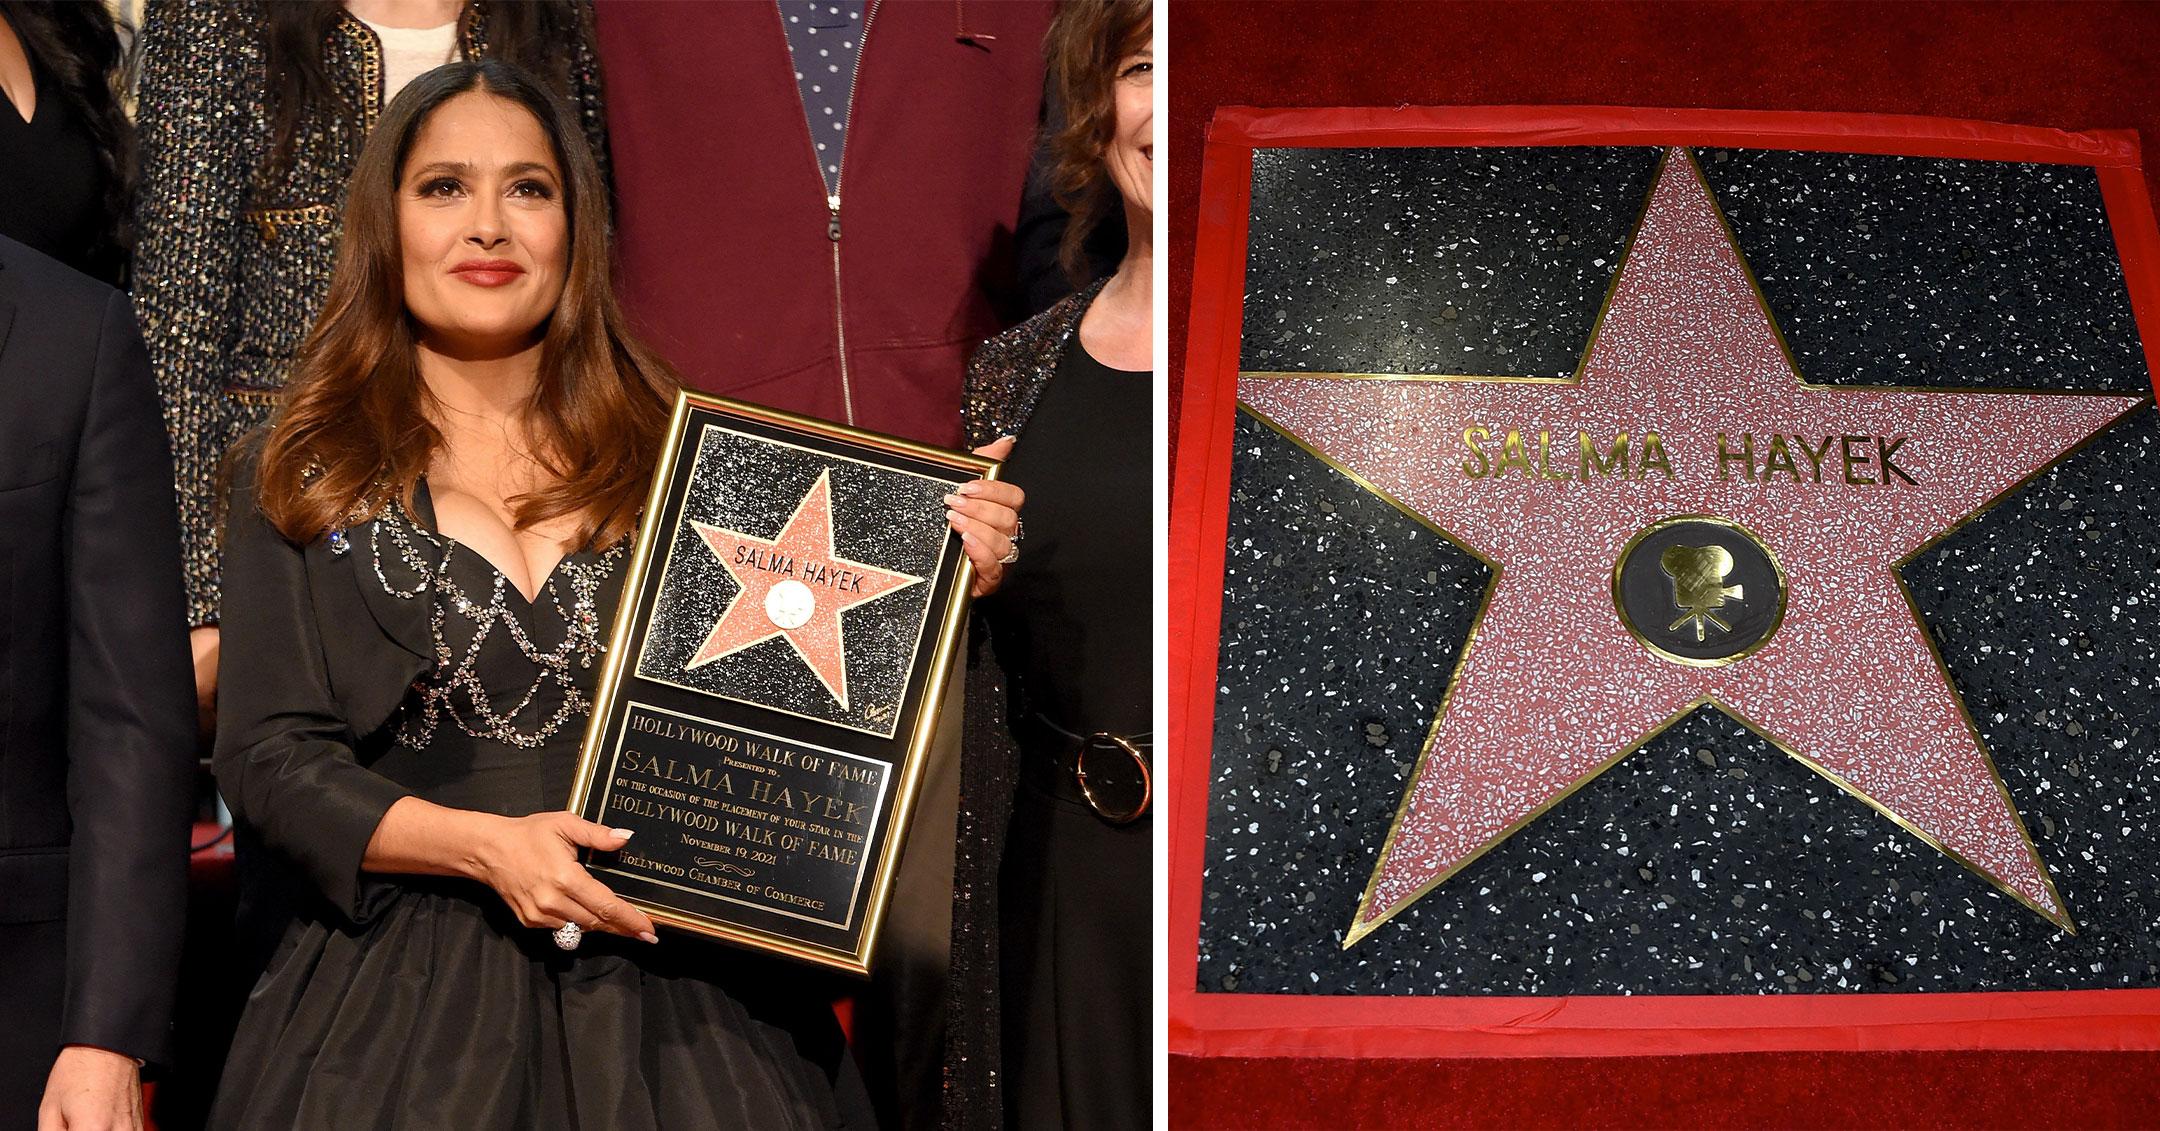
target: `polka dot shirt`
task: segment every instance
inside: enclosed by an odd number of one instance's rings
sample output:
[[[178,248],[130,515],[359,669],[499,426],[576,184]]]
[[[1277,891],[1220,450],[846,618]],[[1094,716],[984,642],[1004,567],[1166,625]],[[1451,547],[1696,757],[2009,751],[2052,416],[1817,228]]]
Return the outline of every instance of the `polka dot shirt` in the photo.
[[[781,11],[802,101],[828,195],[837,195],[850,97],[863,36],[865,0],[834,4],[809,0],[783,0]]]

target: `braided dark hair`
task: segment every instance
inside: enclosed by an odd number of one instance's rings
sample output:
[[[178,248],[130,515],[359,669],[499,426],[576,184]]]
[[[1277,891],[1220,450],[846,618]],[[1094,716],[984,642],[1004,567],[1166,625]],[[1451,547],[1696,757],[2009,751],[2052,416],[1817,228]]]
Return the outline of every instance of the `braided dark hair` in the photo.
[[[99,158],[103,192],[99,243],[89,258],[101,277],[120,279],[133,240],[130,220],[134,173],[134,129],[123,104],[131,58],[123,48],[116,21],[104,4],[57,0],[0,0],[0,17],[6,18],[34,65],[47,73],[92,141]]]

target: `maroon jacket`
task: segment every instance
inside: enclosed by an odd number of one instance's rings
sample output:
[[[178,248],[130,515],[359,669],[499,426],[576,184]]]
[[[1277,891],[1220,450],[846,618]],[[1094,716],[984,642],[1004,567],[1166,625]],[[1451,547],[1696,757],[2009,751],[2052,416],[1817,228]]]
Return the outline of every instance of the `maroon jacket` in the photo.
[[[932,443],[957,445],[964,364],[975,345],[1020,318],[1012,248],[1043,90],[1042,40],[1054,6],[1044,1],[952,4],[922,0],[855,0],[870,4],[840,172],[840,205],[830,208],[798,91],[777,4],[611,1],[596,6],[618,213],[618,245],[624,301],[650,343],[700,389]]]

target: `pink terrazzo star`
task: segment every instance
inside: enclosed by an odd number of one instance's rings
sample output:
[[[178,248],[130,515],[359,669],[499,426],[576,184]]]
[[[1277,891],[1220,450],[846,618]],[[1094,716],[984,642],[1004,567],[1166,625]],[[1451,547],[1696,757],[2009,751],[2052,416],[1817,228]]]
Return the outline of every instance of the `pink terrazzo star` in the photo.
[[[1348,946],[1699,705],[1713,705],[2067,930],[2073,926],[1895,568],[2143,402],[2134,396],[1805,385],[1792,363],[1691,157],[1670,151],[1576,377],[1564,379],[1241,376],[1243,406],[1486,561],[1495,576],[1344,946]],[[1625,544],[1651,524],[1680,515],[1716,516],[1750,530],[1785,571],[1784,619],[1754,651],[1714,667],[1660,655],[1632,636],[1616,610],[1613,571]],[[1580,451],[1586,441],[1605,458],[1621,432],[1631,437],[1627,461],[1602,474]],[[1648,433],[1657,433],[1671,473],[1645,462]],[[1887,359],[1863,380],[1896,381],[1898,361]],[[1509,430],[1522,436],[1522,462],[1506,461]],[[1751,458],[1718,460],[1721,433],[1727,450],[1752,449]]]
[[[822,472],[777,536],[769,540],[700,522],[691,524],[741,588],[686,667],[694,669],[779,635],[784,637],[843,709],[848,705],[845,653],[840,612],[917,583],[924,579],[838,557],[833,548],[830,472]]]

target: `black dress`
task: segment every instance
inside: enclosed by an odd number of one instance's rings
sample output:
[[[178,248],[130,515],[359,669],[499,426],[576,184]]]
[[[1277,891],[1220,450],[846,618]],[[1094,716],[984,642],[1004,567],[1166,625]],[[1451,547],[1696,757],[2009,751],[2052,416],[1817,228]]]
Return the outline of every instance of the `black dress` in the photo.
[[[1151,816],[1113,826],[1087,805],[1062,762],[1077,735],[1102,731],[1145,741],[1151,719],[1153,554],[1151,547],[1152,434],[1149,374],[1111,370],[1093,359],[1073,334],[1003,473],[1027,492],[1021,555],[984,609],[1001,662],[1015,683],[1013,728],[1023,763],[1000,878],[1003,1061],[1007,1124],[1016,1127],[1142,1128],[1149,1125],[1151,1085]]]
[[[828,996],[806,991],[801,972],[677,935],[654,945],[592,932],[574,954],[557,949],[548,931],[521,926],[493,890],[464,880],[366,874],[361,879],[360,924],[332,915],[304,915],[290,928],[248,1001],[209,1124],[222,1128],[793,1128],[837,1125],[833,1079],[842,1057]],[[515,816],[561,807],[568,796],[610,611],[619,598],[626,547],[569,555],[530,603],[475,550],[434,535],[423,485],[420,524],[397,507],[332,539],[332,551],[395,599],[428,603],[435,667],[414,683],[390,724],[387,748],[368,768],[419,797],[448,806]]]
[[[34,58],[29,62],[37,97],[31,118],[25,120],[16,106],[0,97],[0,236],[11,238],[106,283],[118,283],[119,263],[103,236],[106,181],[94,141],[64,94]]]

